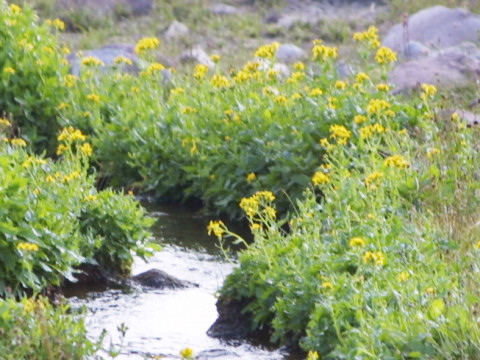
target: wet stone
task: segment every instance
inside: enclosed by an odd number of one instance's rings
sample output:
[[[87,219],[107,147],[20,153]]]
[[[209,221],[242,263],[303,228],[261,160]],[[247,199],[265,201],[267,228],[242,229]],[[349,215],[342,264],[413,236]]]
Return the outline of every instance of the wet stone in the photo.
[[[174,277],[163,271],[158,269],[152,269],[132,277],[131,279],[133,283],[143,286],[152,288],[161,289],[167,288],[170,289],[179,289],[191,287],[198,287],[198,285],[188,281],[179,279]]]

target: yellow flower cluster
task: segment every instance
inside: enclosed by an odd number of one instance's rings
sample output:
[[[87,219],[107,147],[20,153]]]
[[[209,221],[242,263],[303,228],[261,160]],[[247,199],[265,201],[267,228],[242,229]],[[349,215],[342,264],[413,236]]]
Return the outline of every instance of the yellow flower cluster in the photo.
[[[313,89],[309,92],[309,96],[311,96],[311,97],[323,95],[323,91],[319,88],[315,88]]]
[[[333,288],[333,284],[329,281],[323,281],[321,285],[321,288],[325,289],[329,289]]]
[[[381,46],[377,51],[375,55],[375,60],[380,64],[386,64],[397,61],[397,56],[396,52],[389,48],[384,46]]]
[[[80,150],[81,153],[89,157],[90,156],[93,154],[93,148],[91,144],[89,143],[85,143],[81,145]]]
[[[360,237],[354,237],[349,240],[349,246],[353,248],[358,247],[365,247],[366,245],[366,243],[364,239]]]
[[[57,138],[58,141],[62,141],[71,142],[79,140],[80,141],[85,141],[87,137],[81,132],[82,131],[71,126],[70,126],[63,129],[62,130],[60,134]]]
[[[386,261],[386,258],[384,253],[379,251],[377,252],[372,252],[368,251],[366,252],[365,252],[362,258],[364,263],[368,263],[371,262],[377,266],[381,266],[385,265]]]
[[[403,282],[407,281],[410,277],[410,274],[406,271],[404,271],[400,273],[397,276],[397,281],[402,282]]]
[[[217,74],[213,76],[212,77],[210,81],[212,85],[218,88],[223,88],[230,87],[232,84],[230,80],[227,77],[220,75]]]
[[[441,150],[437,148],[432,148],[428,149],[426,154],[428,158],[428,159],[432,159],[433,157],[441,152]]]
[[[261,46],[257,49],[254,55],[256,57],[266,58],[269,59],[274,57],[277,50],[280,45],[281,44],[277,42],[273,42],[273,43]]]
[[[243,198],[240,202],[240,208],[245,211],[248,217],[252,217],[259,212],[260,204],[263,203],[270,203],[274,201],[275,197],[273,193],[269,191],[260,191],[255,193],[255,194],[248,198]],[[272,210],[265,210],[267,214],[274,215],[274,213],[272,212],[273,208],[269,206],[266,206],[272,209]]]
[[[287,80],[288,83],[290,83],[294,84],[298,82],[304,78],[305,77],[305,73],[302,71],[295,71],[297,72],[293,72],[289,78]]]
[[[95,103],[100,103],[101,100],[99,95],[95,94],[91,93],[93,94],[89,94],[85,97],[89,100]]]
[[[64,80],[64,82],[65,86],[70,88],[74,86],[78,78],[74,75],[68,74],[70,75],[66,75],[63,80]]]
[[[381,91],[385,91],[386,92],[390,90],[390,86],[388,84],[382,83],[380,83],[376,85],[377,90]]]
[[[365,122],[367,120],[366,116],[362,115],[358,114],[360,115],[356,115],[353,120],[356,124],[360,124]]]
[[[186,359],[188,360],[193,359],[194,356],[194,352],[191,348],[187,347],[180,351],[180,357],[181,355],[182,359]]]
[[[3,126],[9,127],[13,125],[12,124],[9,120],[4,118],[0,118],[0,125]]]
[[[408,168],[411,165],[400,155],[392,155],[394,156],[387,157],[384,161],[384,165],[388,167]]]
[[[152,37],[148,37],[150,38],[144,38],[139,40],[136,45],[134,51],[138,54],[142,54],[143,52],[157,48],[160,44],[160,40],[158,38]]]
[[[66,26],[64,22],[61,20],[57,18],[53,20],[47,19],[45,22],[47,25],[52,26],[59,30],[65,30]]]
[[[88,194],[90,195],[85,196],[83,200],[86,202],[93,202],[97,200],[98,200],[98,195],[94,195]]]
[[[391,107],[391,104],[387,101],[383,99],[371,99],[368,104],[366,109],[368,114],[370,115],[379,114],[384,110],[385,110]]]
[[[86,56],[81,59],[81,65],[88,66],[104,66],[105,64],[103,61],[94,56]]]
[[[197,64],[194,69],[194,77],[197,79],[201,79],[205,77],[209,70],[207,66],[203,64]]]
[[[383,125],[379,123],[375,123],[375,124],[362,127],[360,130],[360,138],[364,139],[371,138],[374,134],[386,132],[385,126],[384,128]]]
[[[338,57],[338,48],[336,47],[331,47],[321,44],[317,41],[315,45],[313,46],[312,51],[312,55],[314,60],[318,60],[320,59],[324,61],[330,58],[334,59]]]
[[[361,72],[356,75],[356,81],[359,82],[359,83],[370,79],[369,75],[363,72]]]
[[[15,139],[11,139],[10,142],[13,146],[26,147],[27,145],[26,141],[20,138],[13,138]]]
[[[162,64],[160,63],[150,63],[145,70],[140,73],[140,75],[145,76],[151,76],[167,68]]]
[[[318,171],[314,173],[311,180],[314,186],[319,185],[329,183],[331,180],[328,174],[326,174],[322,171]]]
[[[22,242],[16,245],[18,250],[28,251],[32,251],[34,252],[39,250],[39,246],[37,244],[26,242]]]
[[[199,112],[196,110],[198,109],[189,106],[185,106],[181,111],[182,114],[191,114]]]
[[[246,180],[248,183],[252,183],[256,178],[256,174],[253,172],[249,173],[246,177]]]
[[[365,32],[355,32],[353,35],[353,39],[357,41],[365,41],[372,46],[376,48],[380,46],[380,41],[378,35],[378,30],[379,29],[374,26],[370,26]]]
[[[424,101],[425,100],[429,97],[433,97],[437,92],[437,88],[434,85],[426,84],[425,83],[421,85],[422,92],[421,97]]]
[[[334,87],[338,89],[343,90],[347,87],[347,83],[344,81],[339,80],[335,82]]]
[[[63,177],[63,182],[70,182],[81,177],[81,176],[80,172],[76,171],[74,171],[69,174]]]
[[[133,62],[130,58],[120,55],[121,56],[117,56],[114,60],[114,64],[121,64],[132,65],[133,63]]]
[[[336,139],[338,144],[345,145],[350,137],[351,137],[351,131],[348,130],[345,126],[341,125],[333,124],[335,125],[331,125],[329,129],[330,133],[330,137]]]
[[[218,237],[221,238],[225,232],[226,231],[226,227],[222,221],[210,221],[208,227],[207,225],[208,235],[209,235],[213,234]]]
[[[4,73],[9,74],[15,74],[16,72],[16,70],[14,68],[10,67],[5,67],[3,70]]]
[[[15,4],[11,4],[9,7],[10,11],[13,13],[18,15],[19,14],[23,12],[21,11],[23,11],[21,7]]]
[[[26,161],[25,160],[22,164],[22,167],[27,168],[28,168],[32,165],[36,164],[41,165],[47,164],[47,161],[44,159],[40,159],[35,157],[29,156]]]
[[[364,180],[364,182],[368,189],[374,189],[376,188],[376,184],[383,178],[384,174],[381,172],[377,172],[379,171],[369,174]]]

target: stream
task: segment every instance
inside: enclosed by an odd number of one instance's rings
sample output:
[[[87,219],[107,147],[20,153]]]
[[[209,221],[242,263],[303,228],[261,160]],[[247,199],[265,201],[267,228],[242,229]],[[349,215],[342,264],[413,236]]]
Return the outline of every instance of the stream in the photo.
[[[187,347],[192,348],[197,359],[214,359],[218,360],[239,359],[262,359],[269,360],[298,358],[263,345],[245,341],[235,341],[229,342],[209,337],[206,333],[217,317],[215,292],[219,290],[225,277],[232,271],[234,265],[225,260],[217,246],[216,237],[206,235],[206,228],[210,219],[179,205],[164,207],[145,204],[152,216],[159,219],[153,229],[156,238],[164,248],[155,254],[147,263],[140,259],[136,259],[133,266],[133,276],[156,267],[180,279],[190,281],[200,286],[179,290],[161,289],[79,289],[70,295],[69,302],[75,307],[87,306],[87,328],[89,336],[93,339],[98,339],[104,329],[108,332],[104,342],[106,348],[121,349],[117,359],[122,360],[165,359],[180,359],[179,351]],[[123,337],[121,328],[126,329]]]

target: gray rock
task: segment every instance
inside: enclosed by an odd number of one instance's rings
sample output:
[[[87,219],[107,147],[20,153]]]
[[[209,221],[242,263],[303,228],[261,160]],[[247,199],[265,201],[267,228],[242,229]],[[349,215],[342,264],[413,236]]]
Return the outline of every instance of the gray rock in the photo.
[[[472,77],[480,75],[480,61],[452,48],[448,51],[429,57],[411,61],[400,64],[390,73],[389,78],[391,82],[395,85],[395,93],[407,91],[418,86],[423,83],[433,84],[439,87],[458,87],[465,86],[471,81]]]
[[[163,288],[176,289],[185,288],[198,285],[192,283],[188,281],[178,279],[172,276],[161,270],[156,269],[152,269],[132,277],[131,279],[133,282],[142,286],[155,288],[158,289],[165,289]]]
[[[297,46],[292,44],[281,44],[277,50],[275,56],[278,61],[285,63],[290,63],[303,60],[309,57],[304,50]]]
[[[454,46],[466,41],[475,42],[479,39],[480,21],[480,16],[473,14],[467,10],[458,8],[450,9],[443,6],[435,6],[420,11],[409,17],[406,30],[403,24],[398,24],[394,26],[383,40],[383,44],[400,53],[404,52],[405,46],[405,32],[408,36],[408,39],[419,42],[431,48],[442,48]]]
[[[184,62],[192,61],[198,64],[203,64],[207,66],[211,69],[215,68],[215,63],[213,62],[205,51],[200,45],[197,45],[192,48],[186,51],[181,54],[180,59],[183,63]]]
[[[214,4],[211,8],[212,13],[216,14],[217,15],[233,15],[238,13],[238,9],[236,7],[224,4],[218,3],[219,4]]]
[[[96,57],[104,63],[106,67],[110,67],[114,65],[114,60],[119,56],[123,56],[133,61],[133,65],[123,65],[125,72],[135,73],[138,72],[138,65],[140,60],[134,51],[134,46],[126,44],[111,44],[98,49],[81,51],[82,55],[80,58],[77,54],[72,54],[67,58],[71,65],[71,73],[78,76],[80,74],[82,57],[91,56]]]
[[[416,60],[425,57],[429,56],[430,52],[430,49],[422,44],[416,41],[409,41],[405,47],[403,53],[404,57],[408,60]]]
[[[58,9],[65,13],[65,10],[72,14],[79,13],[86,14],[90,14],[93,16],[126,15],[131,15],[136,16],[147,15],[153,10],[153,0],[58,0]]]
[[[165,32],[164,35],[165,38],[169,38],[171,39],[181,37],[187,35],[189,32],[189,28],[184,24],[175,20],[176,21],[173,21]]]

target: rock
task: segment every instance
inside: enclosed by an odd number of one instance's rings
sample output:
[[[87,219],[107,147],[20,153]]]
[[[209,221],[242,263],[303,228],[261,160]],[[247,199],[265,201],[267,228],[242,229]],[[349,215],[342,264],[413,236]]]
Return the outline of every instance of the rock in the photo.
[[[441,87],[457,87],[466,86],[472,79],[480,75],[480,59],[464,53],[461,47],[456,47],[429,57],[410,61],[400,64],[390,73],[389,79],[395,86],[394,94],[407,91],[424,83],[432,84]]]
[[[185,288],[198,285],[192,283],[184,280],[181,280],[172,276],[161,270],[156,269],[152,269],[132,277],[131,279],[133,282],[142,286],[155,288],[158,289],[165,289],[163,288],[176,289]]]
[[[275,55],[276,59],[281,62],[286,63],[290,63],[303,60],[309,57],[304,50],[297,46],[292,44],[281,44],[278,48]]]
[[[235,7],[229,5],[218,3],[219,4],[214,4],[211,8],[212,13],[214,13],[216,15],[233,15],[238,13],[238,9]]]
[[[425,57],[429,56],[430,52],[430,49],[422,44],[416,41],[409,41],[405,47],[403,53],[404,57],[408,60],[416,60]]]
[[[480,23],[480,16],[474,14],[468,11],[460,8],[450,9],[443,6],[435,6],[420,11],[409,17],[405,30],[403,24],[397,24],[391,29],[383,40],[383,45],[387,46],[400,53],[404,52],[406,45],[404,40],[407,34],[409,40],[416,41],[431,48],[444,48],[454,46],[466,41],[475,42],[479,39]]]
[[[244,339],[251,335],[251,316],[247,313],[243,312],[243,309],[248,305],[248,301],[244,300],[240,301],[232,298],[224,298],[219,299],[216,304],[217,309],[219,316],[213,325],[208,329],[207,334],[212,337],[226,339]]]
[[[133,61],[133,65],[122,64],[123,68],[126,72],[135,73],[138,71],[139,58],[134,51],[134,46],[126,44],[111,44],[98,49],[81,51],[82,56],[80,57],[76,54],[72,54],[67,58],[71,65],[71,73],[78,76],[80,74],[82,57],[91,56],[96,57],[104,63],[106,67],[110,67],[114,65],[114,60],[119,56],[123,56]]]
[[[114,15],[125,16],[135,16],[148,15],[153,8],[153,0],[58,0],[57,6],[61,13],[67,13],[72,15],[79,14],[97,16],[101,17]]]
[[[165,32],[164,35],[165,38],[169,38],[171,39],[181,37],[187,35],[189,32],[189,28],[184,24],[175,20],[176,21],[173,21]]]
[[[200,45],[196,45],[196,46],[182,53],[180,57],[181,61],[185,62],[192,61],[198,64],[203,64],[207,66],[211,69],[215,67],[215,63],[212,61],[208,55]]]

